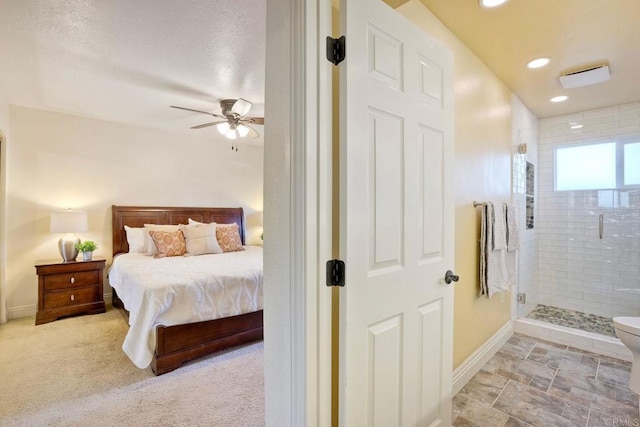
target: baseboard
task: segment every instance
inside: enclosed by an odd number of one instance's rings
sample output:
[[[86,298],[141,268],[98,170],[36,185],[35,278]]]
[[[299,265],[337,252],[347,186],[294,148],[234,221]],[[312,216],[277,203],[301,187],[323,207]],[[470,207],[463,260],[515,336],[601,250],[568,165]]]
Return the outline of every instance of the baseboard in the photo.
[[[37,305],[27,305],[25,306],[8,308],[7,313],[8,320],[18,319],[26,317],[35,316],[37,312]]]
[[[497,352],[509,339],[514,334],[515,330],[514,322],[510,321],[503,326],[489,339],[469,357],[457,368],[453,371],[453,395],[457,394],[464,386]]]

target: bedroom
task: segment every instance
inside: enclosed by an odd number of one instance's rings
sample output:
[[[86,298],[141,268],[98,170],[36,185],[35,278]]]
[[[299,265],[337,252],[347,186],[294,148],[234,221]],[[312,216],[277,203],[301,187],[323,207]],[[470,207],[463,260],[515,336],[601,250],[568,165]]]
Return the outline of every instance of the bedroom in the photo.
[[[476,214],[470,202],[477,198],[506,198],[510,190],[508,180],[501,178],[510,168],[508,159],[511,149],[510,145],[504,141],[510,141],[510,124],[511,92],[476,58],[460,47],[461,55],[468,60],[466,71],[478,79],[469,82],[482,82],[481,87],[467,87],[479,96],[473,102],[461,103],[466,109],[461,112],[467,119],[456,132],[459,136],[456,148],[471,155],[458,159],[457,167],[465,184],[458,186],[456,200],[461,206],[457,223],[461,235],[475,232],[470,225]],[[238,153],[232,153],[228,147],[219,151],[206,141],[196,141],[187,127],[200,123],[195,121],[186,125],[183,131],[176,131],[170,141],[165,140],[167,132],[155,130],[141,130],[136,126],[119,125],[107,122],[94,123],[94,119],[78,117],[68,118],[66,114],[52,113],[20,107],[9,107],[4,104],[0,113],[0,126],[10,137],[9,144],[15,138],[13,116],[24,119],[19,132],[37,137],[37,144],[54,144],[50,133],[44,126],[38,131],[29,128],[40,126],[39,120],[66,135],[79,127],[86,125],[88,133],[106,144],[114,144],[123,133],[128,141],[130,132],[146,141],[143,151],[136,151],[128,160],[137,165],[134,160],[149,161],[149,168],[155,173],[158,168],[174,166],[171,159],[157,163],[149,155],[157,148],[156,141],[164,142],[164,148],[175,149],[172,154],[187,164],[193,156],[183,152],[182,145],[184,141],[193,141],[193,145],[200,147],[198,154],[204,153],[213,157],[220,155],[226,164],[238,158],[230,155],[247,153],[243,146]],[[469,283],[466,287],[456,291],[460,298],[462,316],[456,319],[457,332],[462,332],[456,340],[455,365],[459,365],[477,349],[481,347],[509,319],[511,306],[509,301],[479,301],[474,299],[475,294],[474,283]],[[18,231],[40,236],[26,239],[26,243],[19,239],[12,241],[10,245],[20,250],[11,262],[18,260],[21,273],[16,275],[22,287],[11,287],[12,309],[19,311],[33,305],[33,300],[25,297],[26,288],[33,287],[34,275],[33,270],[34,250],[44,251],[55,257],[55,238],[47,233],[47,208],[43,206],[38,213],[33,212],[25,218],[17,218],[15,222]],[[98,166],[98,170],[102,170],[102,180],[87,178],[96,187],[90,188],[68,171],[65,176],[85,190],[88,202],[103,197],[93,188],[100,188],[107,196],[112,189],[109,181],[115,179],[123,193],[134,199],[135,179],[141,179],[148,184],[135,189],[147,200],[162,196],[162,187],[151,185],[156,183],[155,174],[141,172],[132,176],[132,181],[118,181],[119,177],[112,177],[113,162],[121,162],[122,158],[100,152],[110,161]],[[476,267],[474,260],[477,252],[471,240],[462,238],[455,245],[461,249],[456,268],[465,277],[473,276]],[[119,80],[154,88],[167,83],[162,79],[154,78],[148,83],[137,69],[133,75],[119,72]],[[56,176],[57,170],[34,156],[24,155],[26,165],[41,165],[46,173],[44,179],[48,189],[55,187],[48,176]],[[205,163],[195,186],[207,192],[211,169],[209,163]],[[24,210],[28,206],[33,206],[35,197],[24,194],[16,200],[16,208]],[[61,94],[55,83],[50,87],[35,88],[47,98]],[[29,180],[29,173],[21,172],[19,176],[26,176],[27,187],[32,194],[48,196]],[[99,230],[108,230],[108,215],[105,208],[96,221]],[[65,153],[62,159],[66,167],[75,167],[76,159],[73,153]],[[182,204],[187,196],[182,188],[172,188],[177,200],[176,204]],[[14,180],[9,184],[9,192],[21,194],[22,184]],[[75,150],[84,143],[85,139],[75,143],[70,149]],[[486,176],[489,183],[477,181],[476,176]],[[54,191],[67,194],[61,183]],[[175,101],[163,101],[162,106],[156,108],[163,109]],[[497,114],[491,116],[478,114],[489,110]],[[411,15],[414,9],[407,7],[404,12]],[[56,126],[58,117],[66,127]],[[462,43],[454,41],[450,43],[456,48]],[[482,123],[474,122],[473,117],[482,118]],[[126,143],[122,141],[123,149],[131,149]],[[209,204],[210,198],[204,196],[204,203]],[[185,102],[194,99],[185,94]],[[106,102],[110,107],[119,108],[123,103],[113,106]],[[445,39],[450,40],[446,34],[446,30],[442,30]],[[109,200],[104,202],[105,207],[113,202]],[[219,183],[218,189],[224,189],[225,185]],[[437,32],[442,28],[432,24]],[[190,88],[181,87],[193,95]],[[102,138],[94,129],[104,133]],[[91,71],[95,63],[87,65]],[[261,206],[255,206],[256,213],[260,210]],[[8,158],[12,162],[13,151]],[[221,179],[227,185],[229,179]],[[488,317],[489,321],[478,322]],[[31,166],[23,168],[29,172]],[[225,202],[234,198],[232,194]],[[2,93],[3,101],[8,98]],[[415,0],[410,6],[417,6]],[[133,203],[143,203],[136,199]],[[101,241],[95,234],[95,240]]]

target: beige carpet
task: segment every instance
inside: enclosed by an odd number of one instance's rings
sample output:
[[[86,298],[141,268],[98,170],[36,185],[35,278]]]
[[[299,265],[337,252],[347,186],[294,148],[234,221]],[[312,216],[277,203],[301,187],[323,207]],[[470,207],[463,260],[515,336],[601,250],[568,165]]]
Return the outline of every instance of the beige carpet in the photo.
[[[33,426],[56,425],[62,426],[143,425],[164,426],[264,426],[264,397],[263,346],[261,342],[234,349],[190,363],[171,373],[155,377],[149,368],[142,370],[135,367],[120,349],[127,330],[126,323],[117,310],[109,309],[108,313],[64,319],[35,327],[33,318],[15,320],[0,326],[0,425]]]

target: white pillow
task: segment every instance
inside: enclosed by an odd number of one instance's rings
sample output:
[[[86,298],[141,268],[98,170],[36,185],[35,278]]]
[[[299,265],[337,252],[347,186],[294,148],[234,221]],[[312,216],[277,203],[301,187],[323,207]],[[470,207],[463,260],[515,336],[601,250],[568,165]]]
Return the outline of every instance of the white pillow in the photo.
[[[218,243],[216,236],[216,223],[202,224],[180,225],[180,229],[185,237],[187,253],[189,255],[218,254],[223,252]]]
[[[145,228],[145,244],[144,251],[147,255],[154,256],[158,254],[158,251],[154,241],[149,233],[150,230],[157,231],[161,231],[172,232],[179,231],[179,225],[168,225],[148,224],[144,224]]]
[[[129,253],[145,253],[145,238],[146,230],[143,228],[135,228],[124,225],[125,230],[127,242],[129,247]]]

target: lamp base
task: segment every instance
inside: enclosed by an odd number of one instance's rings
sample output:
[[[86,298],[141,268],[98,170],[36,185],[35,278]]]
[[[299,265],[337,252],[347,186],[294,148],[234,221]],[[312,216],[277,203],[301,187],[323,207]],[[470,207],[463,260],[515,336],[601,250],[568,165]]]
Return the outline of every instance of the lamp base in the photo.
[[[75,248],[75,244],[80,243],[80,239],[76,236],[69,233],[62,237],[58,242],[59,250],[63,260],[66,262],[70,261],[74,261],[78,255],[78,252]]]

